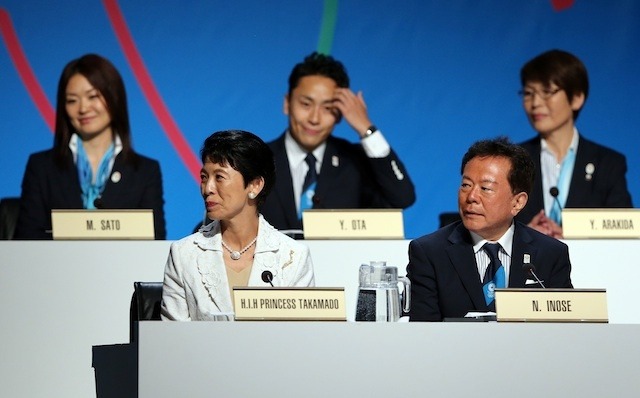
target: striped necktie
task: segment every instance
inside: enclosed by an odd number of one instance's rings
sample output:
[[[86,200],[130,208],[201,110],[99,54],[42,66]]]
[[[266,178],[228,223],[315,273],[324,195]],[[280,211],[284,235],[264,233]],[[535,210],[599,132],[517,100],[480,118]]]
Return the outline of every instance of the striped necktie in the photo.
[[[483,291],[485,298],[486,305],[493,311],[495,311],[495,305],[494,300],[495,294],[494,292],[495,288],[503,288],[506,286],[505,281],[505,270],[498,256],[501,246],[497,243],[486,243],[483,247],[484,250],[490,258],[490,262],[485,273],[483,280]]]
[[[318,175],[316,169],[316,158],[312,153],[308,153],[305,160],[309,168],[304,181],[300,201],[300,210],[298,215],[299,219],[302,219],[302,211],[308,209],[313,208],[313,198],[315,194],[315,190],[316,188]]]

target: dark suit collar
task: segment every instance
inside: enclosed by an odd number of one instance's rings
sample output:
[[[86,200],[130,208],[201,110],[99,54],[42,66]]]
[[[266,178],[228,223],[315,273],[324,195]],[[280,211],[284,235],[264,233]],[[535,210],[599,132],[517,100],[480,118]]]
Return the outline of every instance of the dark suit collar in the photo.
[[[486,309],[486,305],[482,290],[481,283],[477,269],[473,247],[473,243],[469,232],[460,221],[457,226],[447,238],[452,245],[447,248],[447,253],[452,264],[459,276],[462,282],[464,287],[472,301],[475,309]]]
[[[125,161],[121,152],[116,157],[109,177],[106,182],[105,187],[101,195],[102,198],[105,203],[117,203],[119,196],[126,195],[130,185],[129,186],[130,177],[135,171],[135,166],[130,163]]]
[[[540,159],[541,147],[541,138],[538,137],[537,139],[533,139],[531,143],[533,147],[533,151],[530,152],[531,157],[534,164],[535,178],[533,188],[531,194],[528,199],[527,207],[535,210],[531,213],[531,217],[535,215],[539,209],[544,209],[544,197],[543,193],[541,163]]]
[[[285,146],[285,131],[280,137],[275,140],[272,149],[274,154],[276,169],[276,176],[277,176],[273,190],[270,194],[276,194],[279,198],[278,202],[283,206],[287,224],[301,229],[302,225],[297,215],[295,201],[293,193],[293,186],[290,168]]]
[[[339,150],[332,136],[329,136],[327,140],[321,167],[316,193],[317,197],[324,198],[330,195],[330,191],[336,189],[328,183],[329,182],[339,181],[339,174],[341,173],[343,165],[343,159]],[[348,187],[343,187],[341,188],[345,189]]]
[[[72,156],[68,156],[65,167],[61,168],[55,166],[59,173],[57,180],[55,183],[61,195],[65,198],[63,203],[68,203],[71,207],[69,208],[76,208],[81,209],[83,208],[82,191],[78,175],[78,171]]]
[[[584,198],[590,195],[591,183],[590,185],[586,179],[586,166],[590,163],[596,166],[596,159],[597,151],[594,143],[580,136],[569,190],[568,196],[566,202],[565,207],[579,207],[581,203],[584,203]]]
[[[525,225],[519,222],[515,222],[515,227],[512,250],[511,264],[509,274],[509,288],[517,288],[524,287],[524,283],[527,278],[525,276],[523,270],[524,261],[525,257],[528,257],[530,262],[533,264],[534,259],[537,258],[537,248],[531,243],[533,239],[529,228]]]

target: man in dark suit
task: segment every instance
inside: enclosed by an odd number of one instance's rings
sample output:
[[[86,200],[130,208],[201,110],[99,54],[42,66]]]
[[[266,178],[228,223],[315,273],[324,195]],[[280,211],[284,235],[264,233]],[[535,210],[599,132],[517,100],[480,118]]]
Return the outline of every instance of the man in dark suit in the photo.
[[[561,208],[628,208],[633,207],[625,176],[627,169],[624,155],[591,141],[578,134],[575,122],[588,97],[589,85],[586,68],[578,58],[566,51],[552,50],[541,54],[526,63],[521,70],[521,77],[523,106],[531,125],[540,135],[521,144],[530,153],[535,165],[535,182],[530,199],[517,219],[546,234],[558,238],[562,238]]]
[[[409,244],[409,263],[407,267],[407,275],[412,282],[410,321],[440,321],[446,318],[464,317],[470,311],[495,311],[493,289],[497,287],[541,287],[530,274],[523,269],[524,264],[534,264],[536,274],[546,288],[572,288],[570,276],[571,265],[567,246],[561,242],[538,232],[513,219],[525,207],[533,182],[533,162],[525,150],[503,138],[494,140],[480,141],[472,145],[463,158],[461,167],[462,179],[458,194],[459,211],[462,221],[451,224],[433,233],[414,240]],[[491,254],[491,246],[496,251]]]
[[[283,110],[289,121],[288,129],[278,138],[268,144],[274,152],[276,167],[276,185],[260,210],[267,221],[280,230],[302,230],[301,211],[308,208],[337,208],[341,209],[360,208],[407,208],[415,202],[415,190],[407,171],[397,155],[369,118],[362,93],[355,93],[349,89],[349,78],[343,65],[332,57],[314,52],[293,68],[289,78],[289,90],[284,99]],[[356,144],[332,136],[333,129],[343,116],[360,138],[360,142]]]

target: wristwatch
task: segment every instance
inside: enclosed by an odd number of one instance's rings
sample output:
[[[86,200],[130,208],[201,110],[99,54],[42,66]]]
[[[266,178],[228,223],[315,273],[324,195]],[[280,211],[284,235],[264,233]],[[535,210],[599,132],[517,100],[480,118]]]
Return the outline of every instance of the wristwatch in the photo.
[[[378,131],[377,127],[375,125],[371,125],[366,131],[363,137],[364,138],[365,138],[371,135],[375,132]]]

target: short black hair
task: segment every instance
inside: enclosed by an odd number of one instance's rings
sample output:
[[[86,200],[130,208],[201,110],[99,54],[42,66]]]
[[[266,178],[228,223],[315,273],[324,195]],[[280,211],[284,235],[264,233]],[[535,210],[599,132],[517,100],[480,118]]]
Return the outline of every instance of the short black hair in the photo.
[[[513,194],[517,194],[523,192],[530,194],[533,186],[534,176],[534,165],[530,155],[525,149],[518,145],[513,143],[506,137],[498,137],[498,138],[486,140],[481,140],[474,143],[463,156],[461,168],[461,174],[464,174],[464,168],[468,162],[477,157],[481,158],[490,157],[502,157],[508,159],[511,164],[511,168],[508,173],[507,178]]]
[[[275,165],[273,153],[267,144],[256,135],[250,132],[239,130],[226,130],[213,133],[205,140],[200,152],[203,165],[207,160],[221,164],[227,164],[243,176],[245,187],[254,179],[262,177],[264,181],[264,187],[256,198],[259,208],[264,202],[275,182]]]
[[[336,60],[331,56],[314,52],[304,58],[303,62],[296,64],[292,70],[289,79],[289,96],[298,85],[300,79],[307,76],[320,75],[334,80],[338,87],[345,88],[349,88],[349,78],[346,70],[342,63]]]
[[[527,62],[521,69],[520,73],[521,85],[524,87],[527,83],[534,82],[538,82],[544,85],[554,84],[566,92],[569,102],[573,100],[574,96],[584,93],[585,103],[589,93],[589,83],[588,74],[585,66],[582,61],[572,54],[563,50],[553,49],[540,54]],[[574,121],[578,118],[581,108],[573,112]]]

